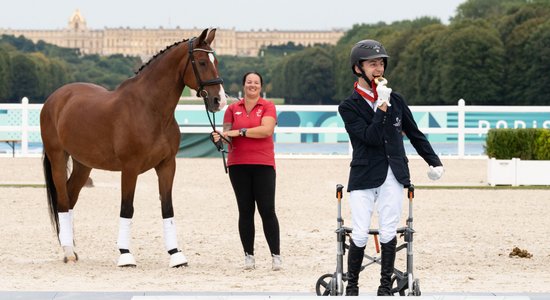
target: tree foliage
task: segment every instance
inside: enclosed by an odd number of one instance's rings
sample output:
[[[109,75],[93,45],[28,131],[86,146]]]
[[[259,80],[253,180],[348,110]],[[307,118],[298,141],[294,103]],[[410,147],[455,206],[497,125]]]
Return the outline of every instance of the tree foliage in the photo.
[[[242,89],[242,76],[249,71],[256,71],[262,74],[264,81],[263,89],[269,96],[285,98],[288,104],[314,104],[337,103],[349,95],[356,77],[352,74],[349,55],[354,44],[363,39],[375,39],[382,43],[390,56],[385,74],[392,89],[403,94],[411,105],[455,105],[459,99],[465,99],[468,104],[497,105],[548,105],[550,96],[550,0],[467,0],[459,6],[449,25],[443,24],[439,19],[427,17],[390,23],[356,24],[333,46],[323,45],[306,46],[289,43],[285,45],[261,47],[258,57],[218,56],[219,69],[226,91],[230,96],[237,97]],[[41,41],[34,43],[22,37],[2,36],[0,40],[0,101],[19,101],[22,95],[36,97],[37,101],[43,101],[47,95],[61,85],[73,81],[93,82],[112,89],[131,75],[141,62],[139,58],[117,55],[106,57],[95,55],[83,55],[76,49],[57,47]]]
[[[11,59],[12,78],[10,82],[16,83],[13,86],[10,98],[18,100],[12,102],[19,102],[21,98],[26,96],[31,99],[39,97],[39,77],[36,63],[26,55],[18,54]]]
[[[284,63],[285,67],[281,77],[285,81],[284,92],[286,103],[291,104],[325,104],[330,103],[334,90],[334,85],[332,53],[331,48],[312,47],[288,57]],[[305,101],[309,99],[315,99],[315,102]]]
[[[7,99],[11,92],[11,69],[9,56],[6,50],[0,48],[0,99]]]
[[[67,83],[77,81],[89,82],[101,85],[108,89],[113,89],[126,79],[133,75],[134,71],[141,65],[141,60],[137,57],[128,57],[121,55],[115,55],[104,57],[96,55],[81,55],[78,49],[63,48],[40,41],[36,43],[22,37],[4,35],[0,36],[0,102],[20,102],[22,97],[28,97],[31,102],[41,103],[56,89]]]

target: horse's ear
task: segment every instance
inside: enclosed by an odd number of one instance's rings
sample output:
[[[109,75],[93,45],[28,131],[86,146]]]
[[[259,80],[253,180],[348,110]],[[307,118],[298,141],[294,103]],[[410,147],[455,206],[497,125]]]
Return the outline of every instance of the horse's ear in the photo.
[[[211,28],[208,33],[207,37],[206,38],[206,42],[208,45],[212,45],[211,44],[215,37],[216,28]]]
[[[201,45],[204,41],[205,43],[205,38],[207,37],[208,29],[204,29],[200,35],[198,39],[198,44],[196,45]]]

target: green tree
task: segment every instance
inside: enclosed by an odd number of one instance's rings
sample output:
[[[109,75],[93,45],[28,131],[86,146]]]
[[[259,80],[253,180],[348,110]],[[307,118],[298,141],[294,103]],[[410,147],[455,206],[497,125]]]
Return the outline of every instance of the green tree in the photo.
[[[274,97],[278,97],[283,98],[287,97],[288,94],[287,89],[287,81],[285,77],[287,72],[287,68],[288,62],[290,57],[286,57],[286,58],[281,60],[274,68],[273,73],[272,71],[273,93]]]
[[[396,86],[395,90],[403,94],[406,98],[409,104],[441,104],[445,102],[441,95],[441,89],[442,81],[440,75],[437,71],[441,66],[441,61],[443,56],[441,42],[444,36],[447,32],[447,27],[440,24],[434,24],[421,29],[412,40],[410,40],[400,56],[400,61],[391,72],[391,80],[390,84]]]
[[[523,91],[522,99],[524,100],[523,105],[548,105],[550,101],[550,22],[548,19],[546,22],[537,27],[535,31],[530,36],[526,44],[526,55],[530,60],[529,67],[527,70],[525,81],[529,81],[529,88]]]
[[[44,91],[45,95],[44,100],[52,93],[57,89],[63,85],[67,83],[72,82],[72,76],[69,74],[67,64],[63,61],[56,58],[51,58],[49,64],[48,73],[49,79],[50,77],[48,88]]]
[[[12,86],[12,92],[10,96],[11,101],[16,103],[20,102],[22,98],[26,96],[32,101],[34,101],[40,98],[40,93],[38,83],[39,80],[36,66],[32,59],[23,54],[17,54],[12,59],[11,68],[12,80],[11,78]]]
[[[456,104],[457,99],[464,98],[470,104],[502,104],[503,100],[501,92],[504,72],[505,51],[498,32],[487,21],[479,20],[477,21],[465,21],[450,25],[448,34],[443,38],[443,63],[440,68],[442,84],[441,93],[447,104]]]
[[[509,14],[502,18],[498,26],[499,28],[506,52],[507,62],[507,70],[503,83],[504,97],[506,103],[518,105],[528,105],[540,101],[535,99],[540,98],[540,94],[535,98],[525,97],[525,93],[529,91],[539,90],[540,85],[550,85],[544,73],[536,74],[535,70],[539,70],[544,69],[544,65],[534,67],[534,63],[538,60],[541,64],[545,60],[540,56],[545,52],[544,48],[536,47],[537,43],[536,39],[544,40],[544,34],[540,34],[540,28],[543,28],[550,15],[550,3],[545,4],[538,3],[527,5],[509,11]]]
[[[503,15],[510,9],[512,9],[521,5],[524,5],[533,1],[527,0],[469,0],[464,3],[458,6],[456,16],[451,20],[454,22],[459,22],[468,19],[484,19],[497,18]]]
[[[334,92],[333,64],[330,50],[323,47],[312,47],[293,55],[289,58],[285,72],[286,86],[288,87],[285,103],[290,104],[325,104],[330,103]]]
[[[7,100],[11,94],[10,60],[10,58],[6,50],[0,48],[0,102]]]
[[[52,88],[52,84],[49,72],[49,60],[43,53],[39,52],[33,52],[29,54],[28,53],[28,57],[33,60],[37,74],[37,82],[35,83],[37,86],[37,92],[31,100],[34,101],[43,102],[51,90]]]

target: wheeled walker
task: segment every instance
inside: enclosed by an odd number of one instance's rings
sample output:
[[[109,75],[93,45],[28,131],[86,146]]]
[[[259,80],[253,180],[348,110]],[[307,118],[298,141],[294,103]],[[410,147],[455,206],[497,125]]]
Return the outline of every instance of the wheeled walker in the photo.
[[[349,240],[351,237],[352,228],[343,226],[344,222],[341,213],[341,203],[343,192],[343,185],[339,184],[336,187],[337,209],[337,228],[335,232],[337,240],[336,271],[333,273],[324,274],[317,280],[315,288],[317,296],[340,296],[344,294],[344,282],[347,281],[347,273],[344,273],[344,256],[347,248],[349,249]],[[406,226],[397,229],[397,235],[403,238],[403,243],[397,246],[396,253],[406,248],[406,271],[400,271],[395,267],[392,278],[392,295],[397,293],[401,296],[420,296],[419,279],[413,277],[413,235],[415,231],[413,229],[413,211],[412,204],[414,196],[414,187],[411,183],[407,193],[409,201],[409,213],[406,222]],[[365,263],[361,266],[361,272],[367,267],[374,264],[381,265],[381,257],[377,256],[380,251],[378,241],[379,229],[370,229],[369,234],[373,235],[376,248],[376,254],[372,256],[365,254],[364,259]]]

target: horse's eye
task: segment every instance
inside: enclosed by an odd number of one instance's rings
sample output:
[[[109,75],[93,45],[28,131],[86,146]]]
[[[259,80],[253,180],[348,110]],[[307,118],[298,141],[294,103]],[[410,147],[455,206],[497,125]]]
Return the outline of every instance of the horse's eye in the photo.
[[[206,66],[206,62],[204,61],[199,61],[199,65],[202,66]]]

